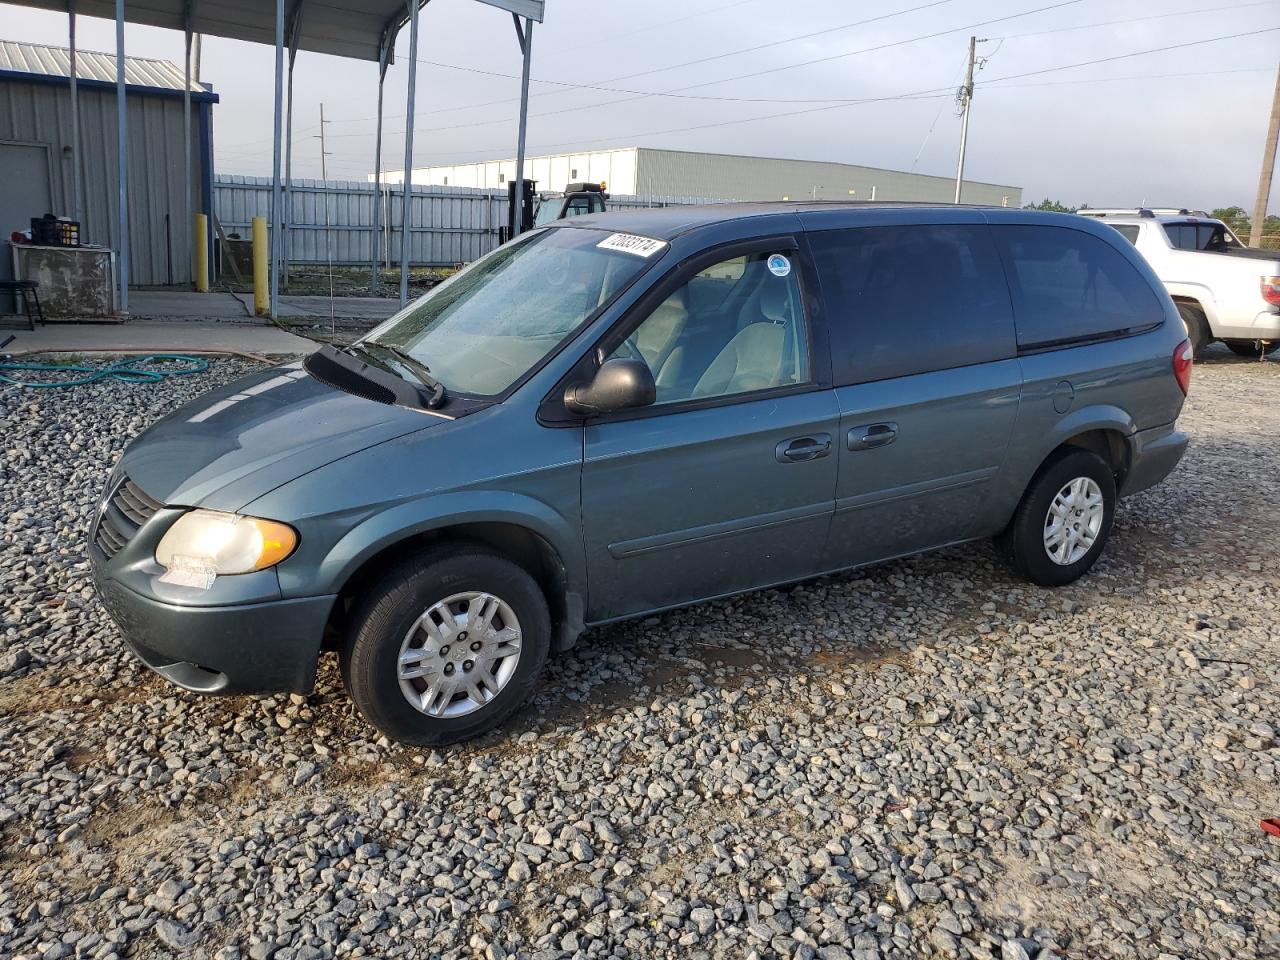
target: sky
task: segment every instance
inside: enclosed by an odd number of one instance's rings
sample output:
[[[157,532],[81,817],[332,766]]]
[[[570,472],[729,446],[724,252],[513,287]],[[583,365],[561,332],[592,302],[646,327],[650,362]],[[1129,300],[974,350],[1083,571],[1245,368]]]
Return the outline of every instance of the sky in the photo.
[[[528,154],[621,146],[639,146],[837,161],[954,177],[960,129],[954,91],[962,81],[969,35],[983,37],[970,120],[966,178],[1024,187],[1024,202],[1050,198],[1072,205],[1253,206],[1280,50],[1280,0],[931,0],[547,0],[546,22],[534,30]],[[521,58],[509,14],[472,0],[432,0],[421,16],[414,165],[514,157]],[[294,175],[320,177],[319,105],[324,104],[329,178],[362,180],[373,168],[377,65],[301,51],[294,73]],[[215,110],[215,163],[218,174],[271,174],[273,49],[207,36],[200,75],[222,98]],[[403,168],[408,30],[404,30],[386,81],[385,167]],[[66,16],[0,3],[0,39],[66,45]],[[126,30],[127,54],[182,61],[181,33],[131,25]],[[80,49],[114,51],[114,24],[81,16],[78,26]],[[1280,210],[1280,191],[1272,190],[1271,212]]]

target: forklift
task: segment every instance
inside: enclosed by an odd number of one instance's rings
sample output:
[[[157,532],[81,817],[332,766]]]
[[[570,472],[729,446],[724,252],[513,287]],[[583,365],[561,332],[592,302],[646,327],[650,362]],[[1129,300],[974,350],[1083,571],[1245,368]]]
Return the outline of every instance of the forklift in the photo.
[[[536,192],[536,181],[524,180],[523,208],[520,219],[520,233],[564,218],[606,212],[605,201],[609,199],[604,183],[575,182],[567,184],[563,192]],[[516,194],[517,182],[508,182],[509,216],[508,225],[500,230],[499,241],[503,243],[512,238],[515,232],[517,207]]]

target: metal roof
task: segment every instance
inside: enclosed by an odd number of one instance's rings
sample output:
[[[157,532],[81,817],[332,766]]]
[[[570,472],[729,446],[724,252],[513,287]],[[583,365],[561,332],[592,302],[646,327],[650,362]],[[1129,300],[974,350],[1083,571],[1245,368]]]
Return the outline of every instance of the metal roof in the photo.
[[[345,3],[340,0],[286,0],[286,46],[295,34],[297,49],[377,62],[381,44],[386,40],[389,51],[400,28],[407,22],[407,0],[367,0]],[[186,12],[190,9],[190,26],[194,33],[275,45],[275,4],[261,0],[129,0],[125,5],[125,21],[183,31],[187,25]],[[76,13],[115,21],[115,0],[77,0]],[[66,0],[8,0],[19,5],[66,13]]]
[[[0,40],[0,72],[25,74],[51,78],[70,78],[70,52],[68,48]],[[127,86],[141,87],[182,92],[184,88],[184,73],[181,67],[169,61],[134,57],[125,57],[125,81]],[[116,56],[111,53],[77,50],[76,74],[78,80],[104,83],[114,85],[116,81]],[[195,93],[205,93],[207,88],[193,80],[190,89]]]

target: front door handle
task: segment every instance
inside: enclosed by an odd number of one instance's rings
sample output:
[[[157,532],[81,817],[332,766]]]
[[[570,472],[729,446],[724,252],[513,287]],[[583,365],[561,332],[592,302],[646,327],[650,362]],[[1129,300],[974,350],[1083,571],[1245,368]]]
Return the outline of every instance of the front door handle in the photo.
[[[808,461],[825,457],[830,453],[832,442],[830,434],[816,434],[808,436],[782,441],[775,449],[775,459],[781,463],[792,463]]]
[[[894,441],[898,434],[898,425],[893,421],[852,427],[848,433],[847,442],[849,451],[859,451],[884,446]]]

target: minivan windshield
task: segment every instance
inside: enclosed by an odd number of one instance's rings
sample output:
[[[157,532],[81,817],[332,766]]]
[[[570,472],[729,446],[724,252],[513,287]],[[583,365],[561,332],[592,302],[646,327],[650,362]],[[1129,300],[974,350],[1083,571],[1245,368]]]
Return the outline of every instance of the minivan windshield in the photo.
[[[375,329],[359,343],[381,344],[417,359],[451,393],[491,397],[504,392],[557,347],[599,309],[608,304],[666,248],[664,243],[591,229],[555,228],[532,232],[492,252],[438,286]],[[619,236],[639,243],[617,243]]]

